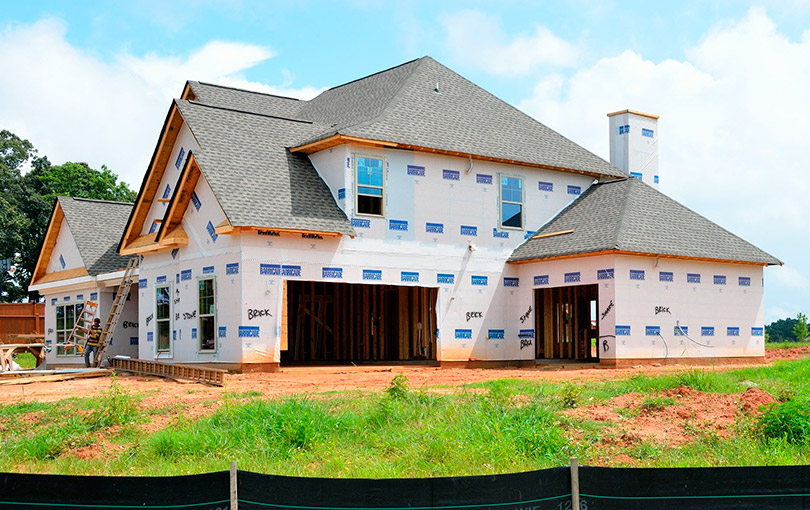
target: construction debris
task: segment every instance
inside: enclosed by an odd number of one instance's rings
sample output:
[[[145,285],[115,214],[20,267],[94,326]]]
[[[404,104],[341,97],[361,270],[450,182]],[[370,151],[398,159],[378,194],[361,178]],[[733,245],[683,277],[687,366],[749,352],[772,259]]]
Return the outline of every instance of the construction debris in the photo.
[[[204,383],[215,386],[223,386],[226,370],[181,365],[169,364],[153,361],[116,357],[112,359],[112,368],[117,371],[128,372],[145,375],[187,380]]]
[[[40,370],[30,370],[7,372],[3,372],[0,378],[0,385],[19,385],[40,382],[53,382],[81,378],[103,377],[111,375],[112,371],[104,369],[90,368],[92,369]]]

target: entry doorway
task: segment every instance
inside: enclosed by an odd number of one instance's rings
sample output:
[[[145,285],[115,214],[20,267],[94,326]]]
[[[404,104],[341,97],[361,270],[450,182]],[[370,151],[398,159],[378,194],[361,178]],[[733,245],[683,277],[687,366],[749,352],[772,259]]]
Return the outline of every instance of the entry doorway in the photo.
[[[584,361],[598,361],[599,357],[598,340],[599,336],[598,323],[598,284],[538,289],[535,290],[535,329],[537,333],[536,352],[536,359],[572,359]]]
[[[438,288],[303,281],[287,281],[284,287],[285,297],[281,345],[281,361],[295,363],[322,362],[433,361],[437,359],[436,330],[437,326],[436,309]]]

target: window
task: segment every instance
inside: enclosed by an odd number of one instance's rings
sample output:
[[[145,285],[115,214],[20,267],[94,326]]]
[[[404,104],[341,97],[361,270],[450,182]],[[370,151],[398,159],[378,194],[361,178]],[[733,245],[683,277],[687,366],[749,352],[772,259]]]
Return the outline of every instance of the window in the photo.
[[[357,214],[362,214],[378,216],[384,216],[384,211],[383,201],[384,199],[384,160],[380,158],[364,156],[356,156],[356,208]]]
[[[513,176],[501,175],[500,197],[501,201],[500,209],[501,213],[501,227],[508,228],[522,229],[523,225],[523,182],[522,178]]]
[[[70,304],[60,305],[56,307],[56,336],[57,356],[71,356],[80,355],[76,346],[64,347],[73,329],[77,317],[79,317],[84,305],[83,303]]]
[[[156,329],[156,349],[158,353],[171,351],[171,294],[169,286],[161,286],[156,288],[156,311],[155,315]]]
[[[198,311],[199,319],[199,351],[216,351],[216,341],[215,337],[216,327],[215,310],[216,310],[215,287],[215,283],[213,278],[207,278],[198,280],[198,297],[199,307]]]

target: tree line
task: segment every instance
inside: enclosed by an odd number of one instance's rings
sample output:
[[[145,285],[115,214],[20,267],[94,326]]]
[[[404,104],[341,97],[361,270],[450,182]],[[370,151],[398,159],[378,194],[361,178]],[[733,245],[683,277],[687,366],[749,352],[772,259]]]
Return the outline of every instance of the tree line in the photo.
[[[807,316],[802,313],[798,313],[796,318],[786,318],[775,321],[765,327],[766,335],[766,341],[771,342],[793,342],[804,341],[808,339],[809,332]]]
[[[27,289],[34,271],[56,197],[63,196],[131,202],[136,199],[136,192],[132,190],[104,165],[98,170],[83,162],[66,162],[60,165],[52,165],[46,156],[39,156],[32,143],[7,130],[0,130],[0,302],[15,302],[40,299],[37,292],[29,293]]]

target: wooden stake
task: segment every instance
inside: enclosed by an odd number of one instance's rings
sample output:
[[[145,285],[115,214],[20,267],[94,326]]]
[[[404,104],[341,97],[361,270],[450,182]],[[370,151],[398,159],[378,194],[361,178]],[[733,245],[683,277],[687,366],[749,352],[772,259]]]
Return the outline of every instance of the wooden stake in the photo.
[[[230,462],[230,500],[231,502],[230,506],[230,510],[238,510],[238,503],[237,480],[237,465],[235,461]]]
[[[579,483],[578,461],[576,457],[571,457],[570,462],[571,486],[571,492],[572,510],[580,510]]]

